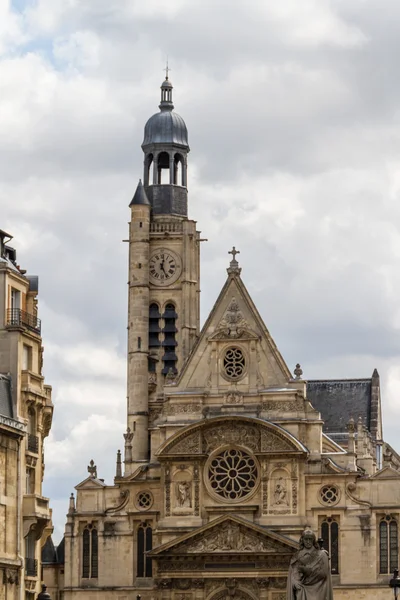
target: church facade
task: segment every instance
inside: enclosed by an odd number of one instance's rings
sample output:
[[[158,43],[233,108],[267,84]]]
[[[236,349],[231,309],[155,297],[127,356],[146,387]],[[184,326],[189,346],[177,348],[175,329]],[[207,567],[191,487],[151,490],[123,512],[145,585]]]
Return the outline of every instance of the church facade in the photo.
[[[391,573],[398,565],[398,533],[400,510],[399,456],[383,441],[379,376],[377,372],[367,379],[306,381],[298,364],[292,374],[266,327],[243,282],[235,248],[230,253],[226,281],[204,326],[200,329],[200,233],[188,215],[187,171],[189,150],[187,128],[182,118],[173,111],[172,86],[168,77],[161,87],[160,111],[146,122],[143,145],[144,173],[130,205],[128,341],[128,396],[124,456],[118,450],[114,485],[107,485],[98,475],[95,463],[88,466],[89,476],[76,486],[76,497],[71,496],[62,549],[63,582],[55,583],[54,574],[60,567],[54,548],[48,547],[44,576],[54,600],[61,591],[65,600],[218,600],[229,597],[239,600],[285,600],[288,566],[305,526],[313,528],[329,556],[336,598],[388,598]]]

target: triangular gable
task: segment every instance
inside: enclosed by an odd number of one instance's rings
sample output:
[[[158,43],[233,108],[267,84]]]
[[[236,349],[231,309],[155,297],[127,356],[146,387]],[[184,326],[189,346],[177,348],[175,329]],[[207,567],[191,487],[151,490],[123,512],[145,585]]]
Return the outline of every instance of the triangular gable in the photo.
[[[394,478],[399,479],[400,477],[400,472],[396,470],[392,467],[391,466],[387,466],[377,472],[373,475],[373,478],[382,479],[387,478],[396,479]]]
[[[106,487],[105,483],[99,479],[90,476],[78,484],[75,488],[76,490],[89,489],[97,489]]]
[[[153,558],[161,558],[167,556],[189,555],[193,556],[214,553],[219,555],[233,553],[237,554],[246,553],[291,554],[299,548],[297,543],[270,530],[254,524],[235,516],[222,516],[201,527],[174,540],[166,543],[153,550],[149,555]]]
[[[258,341],[257,350],[251,358],[257,361],[257,369],[262,375],[260,383],[262,388],[277,387],[285,387],[292,378],[291,374],[285,362],[252,300],[238,272],[230,273],[208,318],[202,329],[200,336],[173,389],[173,393],[191,389],[202,389],[205,385],[205,373],[209,370],[211,346],[213,342],[220,341],[231,343],[253,340]]]

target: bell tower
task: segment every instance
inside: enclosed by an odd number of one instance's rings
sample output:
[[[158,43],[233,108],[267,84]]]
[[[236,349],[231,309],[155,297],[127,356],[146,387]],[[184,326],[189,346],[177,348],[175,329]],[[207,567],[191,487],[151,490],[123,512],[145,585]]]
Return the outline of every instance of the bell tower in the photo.
[[[128,343],[128,444],[125,454],[125,474],[129,475],[138,465],[151,459],[151,428],[149,424],[149,414],[152,406],[161,400],[165,383],[169,383],[177,378],[196,341],[200,326],[199,305],[200,283],[200,233],[196,229],[196,222],[188,218],[187,159],[189,151],[188,134],[184,119],[174,111],[172,99],[173,86],[167,76],[161,87],[160,110],[146,122],[142,147],[144,154],[143,185],[140,181],[131,203],[129,270]]]

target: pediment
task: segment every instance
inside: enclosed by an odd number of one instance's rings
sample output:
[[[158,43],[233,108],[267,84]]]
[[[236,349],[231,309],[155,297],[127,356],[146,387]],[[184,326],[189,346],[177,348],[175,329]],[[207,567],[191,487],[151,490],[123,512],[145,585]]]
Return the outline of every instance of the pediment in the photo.
[[[174,392],[193,390],[213,390],[213,394],[220,390],[225,390],[233,382],[223,368],[225,353],[230,343],[234,347],[239,346],[246,364],[239,385],[249,389],[286,388],[292,378],[291,374],[273,339],[266,327],[239,275],[230,274],[202,330],[199,338],[174,387]]]
[[[157,548],[151,553],[152,557],[192,555],[193,557],[206,554],[251,554],[290,555],[299,548],[297,543],[274,532],[248,522],[237,517],[225,516],[214,521]]]
[[[157,453],[160,458],[165,458],[172,455],[190,455],[209,454],[218,448],[224,446],[242,446],[254,453],[307,453],[305,446],[291,434],[278,425],[262,419],[237,416],[217,417],[205,420],[180,430],[163,444]]]
[[[101,489],[107,486],[106,485],[105,483],[99,479],[90,476],[78,484],[75,488],[76,490],[91,489]]]
[[[373,478],[379,479],[380,477],[381,479],[388,478],[399,479],[400,477],[400,472],[396,470],[392,467],[391,466],[387,466],[382,469],[374,474]]]

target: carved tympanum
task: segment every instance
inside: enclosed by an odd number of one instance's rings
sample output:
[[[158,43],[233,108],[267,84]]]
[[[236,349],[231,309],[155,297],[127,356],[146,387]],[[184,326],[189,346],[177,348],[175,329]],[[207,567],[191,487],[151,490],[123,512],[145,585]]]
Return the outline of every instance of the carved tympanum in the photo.
[[[185,545],[184,550],[188,553],[211,552],[276,552],[276,545],[269,539],[260,537],[255,534],[253,535],[236,523],[228,523],[213,531],[208,535]],[[182,552],[182,546],[178,549]]]

